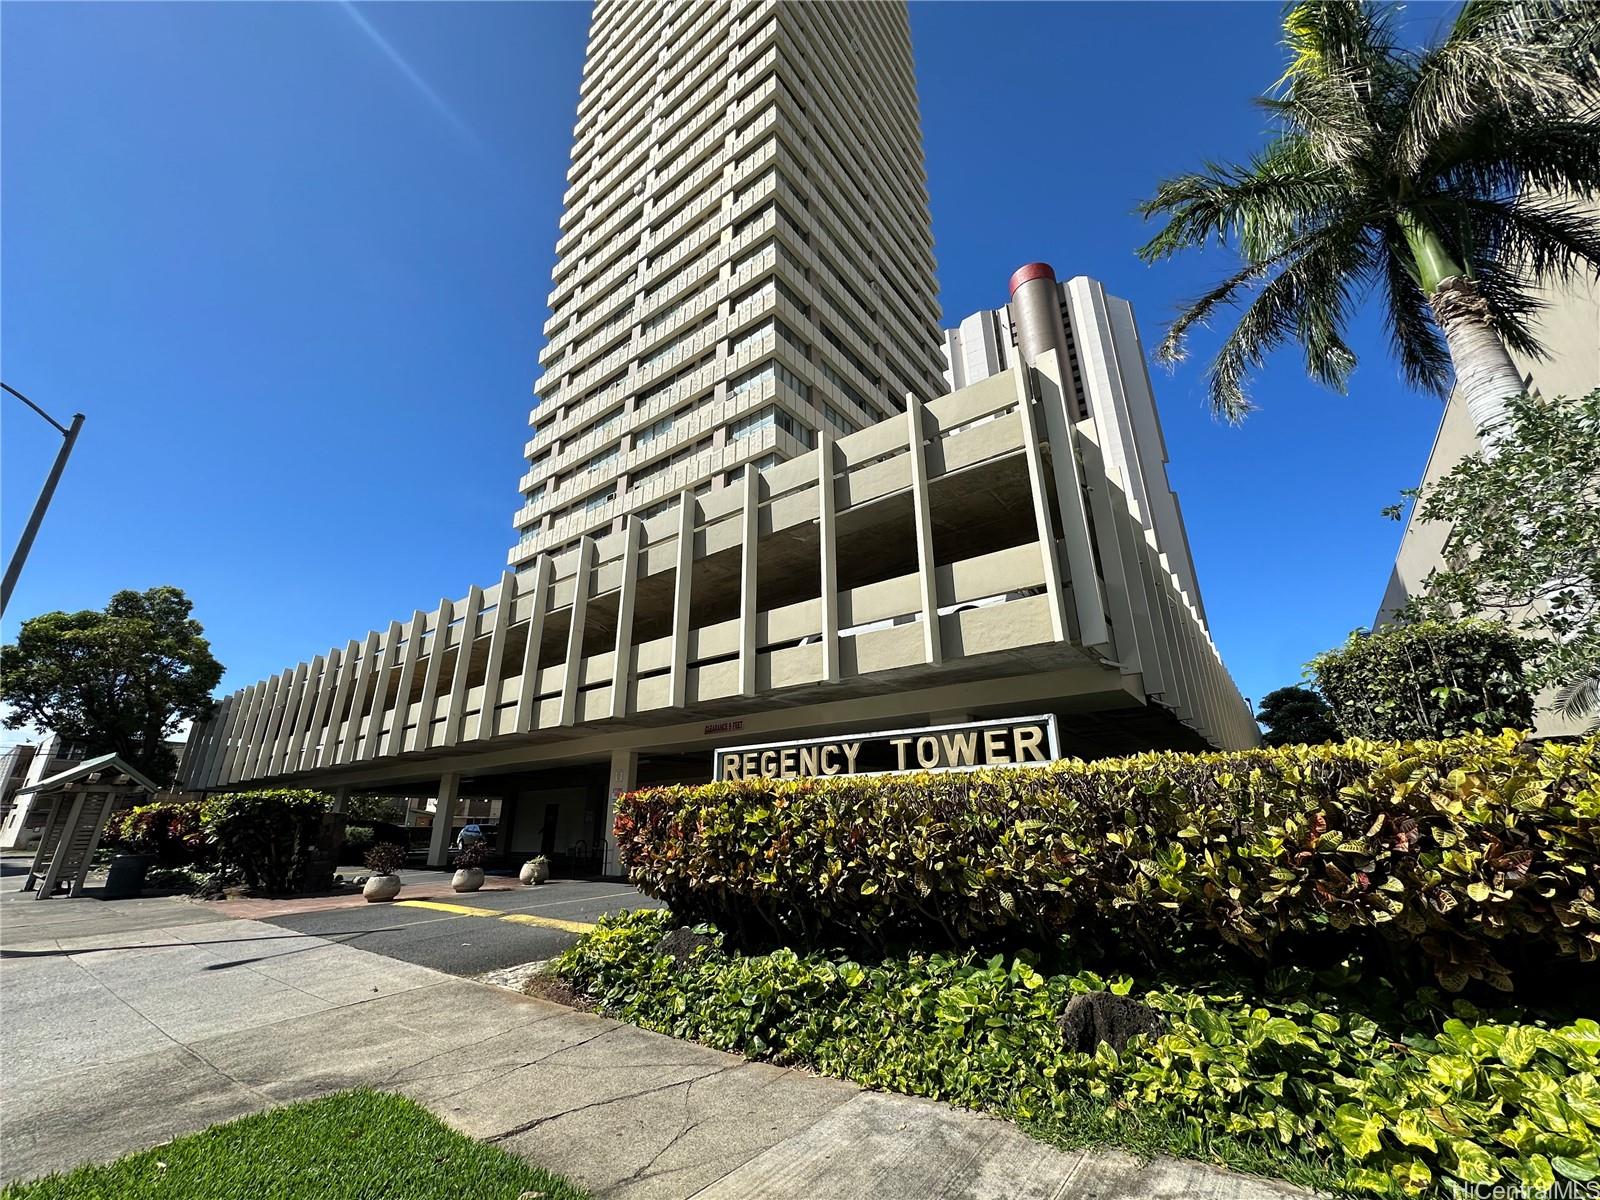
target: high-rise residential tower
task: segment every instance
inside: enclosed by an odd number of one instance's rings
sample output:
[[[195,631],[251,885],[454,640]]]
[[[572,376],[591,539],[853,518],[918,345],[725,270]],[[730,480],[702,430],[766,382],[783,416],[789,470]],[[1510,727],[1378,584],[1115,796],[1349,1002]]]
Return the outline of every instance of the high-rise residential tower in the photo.
[[[686,486],[702,495],[738,477],[745,462],[773,465],[813,449],[820,430],[846,435],[903,410],[908,392],[925,401],[942,394],[931,230],[907,14],[904,4],[603,0],[595,7],[582,85],[535,409],[512,566],[665,510]]]
[[[603,0],[595,10],[580,107],[516,547],[499,579],[414,610],[234,693],[191,735],[180,776],[195,791],[281,783],[428,799],[430,863],[443,864],[455,829],[488,813],[496,853],[550,855],[558,870],[616,873],[613,801],[635,785],[721,778],[966,767],[1148,749],[1252,746],[1260,735],[1208,635],[1130,310],[1082,279],[1061,287],[1044,263],[1017,272],[1008,308],[980,315],[949,336],[960,370],[945,381],[905,4]]]

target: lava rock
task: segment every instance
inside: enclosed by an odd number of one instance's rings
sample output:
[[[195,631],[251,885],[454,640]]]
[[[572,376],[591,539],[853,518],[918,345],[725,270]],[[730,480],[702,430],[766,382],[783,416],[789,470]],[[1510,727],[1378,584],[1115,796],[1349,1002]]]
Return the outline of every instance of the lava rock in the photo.
[[[1159,1012],[1132,998],[1103,991],[1095,991],[1074,996],[1067,1004],[1059,1023],[1066,1048],[1092,1054],[1101,1042],[1120,1052],[1132,1037],[1139,1034],[1155,1036],[1166,1030],[1165,1018]]]
[[[666,955],[672,957],[677,966],[688,965],[697,949],[711,947],[714,939],[687,926],[670,930],[659,939],[653,951],[658,956]]]

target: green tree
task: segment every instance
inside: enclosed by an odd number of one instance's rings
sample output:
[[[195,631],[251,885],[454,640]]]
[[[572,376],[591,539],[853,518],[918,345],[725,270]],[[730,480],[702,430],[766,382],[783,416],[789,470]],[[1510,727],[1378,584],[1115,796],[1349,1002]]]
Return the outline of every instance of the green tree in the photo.
[[[389,822],[397,824],[404,820],[405,810],[397,797],[377,794],[353,793],[347,799],[344,811],[348,820],[353,823]]]
[[[1327,700],[1339,730],[1346,737],[1377,739],[1437,739],[1472,733],[1495,733],[1505,728],[1524,730],[1532,724],[1533,704],[1523,665],[1522,639],[1501,623],[1478,619],[1388,625],[1372,632],[1354,631],[1343,646],[1321,653],[1309,664],[1319,692]]]
[[[198,622],[191,619],[192,604],[179,588],[164,586],[142,592],[127,590],[116,593],[103,611],[49,612],[22,623],[15,645],[0,646],[0,698],[12,707],[5,724],[14,729],[31,724],[54,732],[68,741],[85,743],[91,753],[114,752],[158,782],[170,781],[177,761],[165,741],[186,720],[202,719],[212,711],[211,693],[223,675]]]
[[[1181,313],[1160,345],[1157,356],[1168,363],[1182,359],[1186,334],[1225,307],[1244,307],[1209,369],[1210,400],[1217,414],[1236,421],[1250,411],[1244,380],[1277,346],[1298,343],[1311,377],[1342,392],[1357,360],[1345,337],[1354,309],[1375,291],[1381,295],[1389,338],[1404,375],[1413,386],[1442,395],[1459,386],[1476,430],[1496,425],[1523,382],[1506,349],[1539,354],[1532,318],[1541,307],[1536,284],[1600,269],[1600,220],[1572,198],[1600,195],[1600,138],[1596,138],[1600,5],[1566,0],[1467,0],[1444,39],[1418,52],[1400,46],[1393,26],[1399,5],[1353,0],[1304,0],[1288,8],[1283,24],[1291,62],[1272,95],[1260,101],[1277,126],[1264,150],[1244,164],[1217,164],[1164,182],[1139,211],[1167,223],[1138,253],[1149,263],[1213,242],[1235,245],[1243,265]]]
[[[1578,398],[1547,401],[1521,397],[1512,400],[1493,456],[1470,455],[1424,491],[1409,490],[1419,501],[1413,520],[1448,524],[1441,566],[1428,575],[1420,592],[1400,613],[1401,619],[1444,618],[1456,613],[1486,614],[1516,627],[1528,637],[1532,686],[1560,688],[1559,707],[1571,717],[1600,714],[1600,392]]]
[[[1268,727],[1263,738],[1268,746],[1298,744],[1319,744],[1343,740],[1326,701],[1315,690],[1302,686],[1290,686],[1277,689],[1264,696],[1254,719]]]

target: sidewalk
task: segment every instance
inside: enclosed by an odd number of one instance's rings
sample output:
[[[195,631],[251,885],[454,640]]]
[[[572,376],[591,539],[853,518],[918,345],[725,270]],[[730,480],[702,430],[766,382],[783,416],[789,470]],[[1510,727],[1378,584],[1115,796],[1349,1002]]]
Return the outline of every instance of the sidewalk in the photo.
[[[407,1093],[471,1136],[491,1141],[580,1182],[600,1200],[971,1197],[975,1200],[1162,1198],[1275,1200],[1306,1195],[1288,1187],[1167,1159],[1144,1164],[1117,1152],[1060,1152],[999,1121],[937,1103],[864,1091],[850,1084],[761,1064],[272,925],[217,916],[199,905],[159,900],[124,904],[49,901],[20,917],[14,900],[0,908],[5,1019],[0,1025],[2,1181],[120,1155],[267,1106],[361,1085]]]

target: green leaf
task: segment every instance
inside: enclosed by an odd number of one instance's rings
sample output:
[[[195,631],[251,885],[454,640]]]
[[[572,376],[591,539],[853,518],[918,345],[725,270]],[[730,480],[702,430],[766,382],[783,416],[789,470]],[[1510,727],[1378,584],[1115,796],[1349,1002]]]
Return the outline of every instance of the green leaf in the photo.
[[[1550,1159],[1552,1167],[1564,1177],[1579,1182],[1588,1182],[1600,1178],[1600,1162],[1595,1153],[1591,1152],[1577,1157],[1552,1155]]]
[[[1489,1184],[1497,1182],[1502,1177],[1497,1161],[1485,1149],[1466,1139],[1448,1139],[1447,1146],[1451,1163],[1449,1169],[1456,1177],[1468,1183]]]
[[[1353,1104],[1340,1105],[1335,1112],[1331,1128],[1333,1135],[1348,1154],[1359,1160],[1377,1152],[1381,1145],[1380,1136],[1385,1124],[1381,1116],[1365,1111]]]
[[[1422,1147],[1432,1151],[1437,1151],[1437,1143],[1431,1126],[1423,1115],[1414,1109],[1404,1109],[1394,1119],[1394,1131],[1399,1141],[1404,1145]]]

